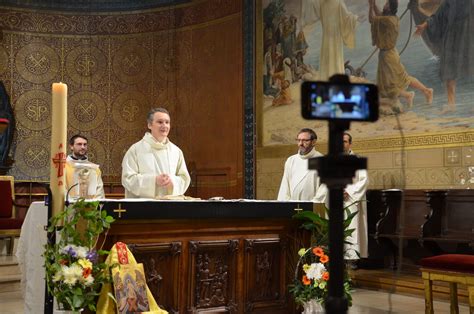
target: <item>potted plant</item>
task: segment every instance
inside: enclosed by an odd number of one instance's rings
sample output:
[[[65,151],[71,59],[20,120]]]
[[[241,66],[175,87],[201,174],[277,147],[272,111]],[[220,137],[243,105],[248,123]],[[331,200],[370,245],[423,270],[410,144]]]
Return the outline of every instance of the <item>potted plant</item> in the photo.
[[[110,281],[110,273],[108,267],[103,261],[102,255],[108,254],[108,252],[97,248],[97,244],[99,237],[103,232],[107,232],[114,219],[104,211],[100,210],[99,202],[87,202],[83,199],[79,199],[60,213],[51,218],[48,228],[49,233],[56,232],[56,244],[50,241],[46,244],[44,253],[45,261],[44,265],[48,290],[55,298],[60,309],[79,312],[85,309],[96,312],[96,303],[102,284]]]
[[[290,287],[290,291],[293,295],[297,304],[302,305],[305,309],[305,313],[315,313],[323,310],[322,306],[328,294],[328,288],[327,283],[330,277],[329,268],[330,261],[328,256],[329,232],[329,220],[314,212],[304,211],[294,215],[293,218],[303,220],[301,228],[311,231],[311,239],[312,245],[308,248],[301,248],[298,253],[299,257],[298,263],[296,264],[294,282]],[[352,234],[355,229],[349,229],[352,219],[358,212],[350,213],[349,206],[344,209],[346,213],[346,217],[343,223],[344,231],[344,242],[347,244],[346,238]],[[344,278],[344,292],[350,306],[352,303],[350,277],[345,269]],[[325,208],[327,218],[329,209]]]

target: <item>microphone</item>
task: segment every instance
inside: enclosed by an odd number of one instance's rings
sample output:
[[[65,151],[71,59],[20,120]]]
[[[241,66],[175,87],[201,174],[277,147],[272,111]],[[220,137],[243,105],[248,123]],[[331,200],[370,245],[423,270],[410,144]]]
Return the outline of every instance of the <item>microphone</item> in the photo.
[[[65,204],[66,207],[70,205],[69,198],[69,194],[72,189],[78,185],[79,185],[79,183],[75,183],[77,184],[72,185],[67,191],[66,195]]]

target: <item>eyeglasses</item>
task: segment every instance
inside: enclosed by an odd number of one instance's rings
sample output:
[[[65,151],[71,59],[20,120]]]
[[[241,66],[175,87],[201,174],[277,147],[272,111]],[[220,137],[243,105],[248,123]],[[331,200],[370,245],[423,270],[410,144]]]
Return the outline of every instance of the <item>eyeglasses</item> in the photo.
[[[306,143],[312,141],[312,139],[300,139],[296,138],[295,140],[297,143],[301,142],[305,142]]]

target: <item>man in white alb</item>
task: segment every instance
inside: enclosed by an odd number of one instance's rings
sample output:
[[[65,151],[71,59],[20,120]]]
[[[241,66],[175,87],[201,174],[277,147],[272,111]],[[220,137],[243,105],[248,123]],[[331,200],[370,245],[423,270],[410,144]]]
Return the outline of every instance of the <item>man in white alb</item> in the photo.
[[[67,156],[65,168],[66,180],[66,189],[69,190],[69,196],[74,197],[97,198],[105,198],[103,183],[99,166],[89,161],[87,154],[88,150],[88,140],[84,135],[76,134],[70,138],[69,143],[71,154]]]
[[[311,158],[322,156],[321,152],[316,151],[315,147],[317,139],[317,134],[311,129],[305,128],[300,130],[296,139],[298,146],[298,153],[289,157],[286,162],[278,196],[278,200],[282,201],[287,200],[306,200],[311,201],[316,197],[320,182],[317,171],[308,169],[308,159]]]
[[[180,148],[168,140],[168,136],[170,129],[170,116],[168,111],[163,108],[154,108],[148,114],[147,121],[150,132],[146,132],[143,138],[138,142],[132,145],[126,153],[123,159],[122,166],[122,184],[125,189],[125,198],[159,198],[168,195],[184,195],[190,184],[190,176],[187,169],[183,154]]]
[[[344,201],[343,206],[347,207],[352,204],[349,208],[351,212],[358,211],[358,214],[354,216],[348,229],[354,229],[352,235],[345,240],[351,243],[344,246],[345,254],[344,258],[351,269],[358,269],[358,262],[359,258],[364,258],[368,257],[368,231],[366,198],[365,194],[369,183],[367,170],[357,170],[351,184],[348,184],[344,190]],[[329,208],[329,192],[327,187],[325,184],[321,184],[316,198],[314,199],[319,203],[325,203]],[[343,144],[344,154],[355,155],[351,149],[352,141],[352,137],[348,132],[344,132],[343,139]],[[354,202],[359,202],[355,204]]]
[[[349,207],[351,212],[359,211],[350,224],[349,229],[355,229],[351,237],[346,238],[348,242],[352,243],[352,245],[348,245],[345,259],[350,260],[358,260],[359,258],[356,251],[360,253],[360,257],[364,258],[368,257],[368,233],[367,216],[366,195],[366,191],[369,183],[367,170],[357,170],[353,179],[353,183],[346,186],[344,193],[344,207],[349,206],[355,202],[359,202]],[[344,132],[343,140],[344,154],[355,155],[351,149],[352,141],[352,137],[348,132]],[[356,264],[352,263],[351,267],[356,269]]]

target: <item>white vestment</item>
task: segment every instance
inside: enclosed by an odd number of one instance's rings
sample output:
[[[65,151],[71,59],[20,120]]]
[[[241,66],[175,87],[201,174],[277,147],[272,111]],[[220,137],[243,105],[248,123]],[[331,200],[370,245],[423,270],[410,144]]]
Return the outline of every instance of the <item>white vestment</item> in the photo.
[[[305,200],[310,201],[314,199],[317,193],[320,183],[320,182],[317,170],[308,170],[308,159],[322,156],[322,154],[314,149],[304,156],[298,154],[292,155],[287,160],[284,167],[284,172],[278,196],[278,200],[282,201],[289,200]]]
[[[82,160],[77,160],[68,155],[66,159],[65,171],[66,177],[65,187],[69,194],[68,196],[73,197],[79,196],[79,182],[77,176],[77,171],[80,169],[90,169],[91,173],[89,177],[90,179],[90,187],[86,197],[93,198],[104,199],[105,195],[103,186],[103,182],[101,176],[101,172],[98,165],[89,162],[88,158],[86,157]],[[78,184],[74,187],[72,186]]]
[[[125,189],[125,198],[155,198],[167,195],[184,195],[191,181],[181,149],[167,139],[165,143],[161,143],[155,140],[148,131],[141,140],[131,146],[123,158],[122,167],[122,184]],[[161,187],[156,184],[156,177],[161,174],[168,174],[172,182],[172,188]]]
[[[353,183],[346,186],[345,192],[349,195],[347,200],[344,201],[344,208],[357,201],[361,201],[360,202],[349,207],[351,212],[360,211],[353,219],[349,227],[351,229],[355,229],[351,236],[346,239],[353,244],[346,247],[347,254],[346,259],[358,259],[356,251],[360,253],[360,257],[364,258],[368,257],[368,230],[367,215],[366,192],[369,183],[367,170],[357,170],[353,179]]]
[[[368,226],[367,217],[366,192],[369,182],[367,170],[357,170],[353,179],[353,183],[346,186],[345,191],[348,195],[348,198],[344,200],[343,206],[347,207],[353,203],[349,208],[351,212],[359,211],[357,215],[352,220],[349,229],[355,229],[350,237],[345,240],[353,244],[351,245],[345,245],[345,254],[344,258],[349,260],[360,259],[356,252],[359,252],[360,257],[364,258],[368,257]],[[328,187],[324,184],[322,184],[318,191],[315,201],[319,203],[326,203],[326,205],[329,209]],[[353,155],[354,154],[351,150],[349,154]],[[359,202],[357,204],[353,204],[355,202]]]
[[[344,58],[343,51],[344,45],[349,48],[355,48],[355,30],[357,26],[357,16],[348,11],[346,6],[343,0],[302,0],[302,14],[301,18],[303,26],[315,23],[320,20],[322,27],[322,40],[320,52],[319,73],[319,80],[327,81],[333,74],[344,74]]]

